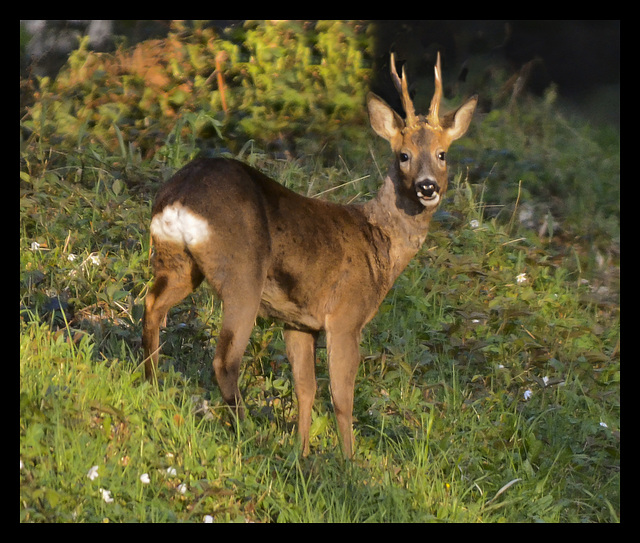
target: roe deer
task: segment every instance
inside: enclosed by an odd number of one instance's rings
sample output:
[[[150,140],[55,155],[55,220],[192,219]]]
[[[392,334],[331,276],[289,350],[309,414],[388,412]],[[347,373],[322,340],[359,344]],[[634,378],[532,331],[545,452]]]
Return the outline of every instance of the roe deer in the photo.
[[[440,54],[435,65],[435,90],[428,116],[416,115],[409,93],[405,72],[399,77],[391,54],[391,76],[400,95],[406,116],[405,120],[373,92],[368,94],[367,103],[372,129],[390,143],[395,156],[377,196],[364,204],[343,205],[300,196],[242,162],[230,159],[196,159],[181,169],[159,190],[152,212],[151,233],[155,247],[154,268],[156,281],[146,297],[143,336],[146,377],[154,378],[158,360],[160,324],[170,309],[206,279],[222,301],[224,314],[212,365],[223,397],[239,418],[245,416],[238,384],[240,363],[258,314],[283,321],[287,355],[291,364],[299,409],[298,431],[304,456],[309,453],[309,434],[312,406],[316,392],[315,369],[316,341],[320,330],[326,333],[331,393],[345,456],[352,457],[354,444],[352,417],[355,380],[359,362],[359,344],[362,328],[371,320],[393,283],[425,241],[431,219],[447,189],[446,151],[452,142],[467,132],[478,98],[474,96],[449,115],[439,116],[442,93]]]

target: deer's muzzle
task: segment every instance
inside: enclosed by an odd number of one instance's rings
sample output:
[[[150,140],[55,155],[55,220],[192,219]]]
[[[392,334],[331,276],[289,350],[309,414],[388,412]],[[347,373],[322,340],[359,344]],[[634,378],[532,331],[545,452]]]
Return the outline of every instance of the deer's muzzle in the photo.
[[[416,193],[419,198],[421,203],[425,206],[431,206],[437,204],[440,198],[440,187],[436,181],[431,179],[420,181],[415,183],[415,187]]]

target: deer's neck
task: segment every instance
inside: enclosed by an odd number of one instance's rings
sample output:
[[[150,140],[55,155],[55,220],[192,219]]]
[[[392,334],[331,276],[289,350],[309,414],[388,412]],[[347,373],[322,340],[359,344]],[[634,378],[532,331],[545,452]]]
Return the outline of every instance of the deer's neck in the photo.
[[[392,176],[394,172],[390,171],[376,197],[363,205],[363,210],[372,226],[377,227],[390,243],[390,269],[393,282],[420,249],[427,235],[430,222],[433,212],[427,210],[419,203],[402,194],[399,181],[395,181]]]

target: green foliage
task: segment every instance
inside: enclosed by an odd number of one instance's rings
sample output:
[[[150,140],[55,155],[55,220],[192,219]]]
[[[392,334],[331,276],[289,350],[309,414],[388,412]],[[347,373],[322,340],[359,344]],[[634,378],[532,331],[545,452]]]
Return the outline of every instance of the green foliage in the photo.
[[[291,21],[249,22],[229,36],[218,36],[214,30],[197,25],[190,33],[177,23],[166,39],[145,41],[130,49],[121,46],[113,55],[88,51],[88,38],[83,39],[55,80],[41,79],[34,103],[23,126],[48,142],[52,136],[56,142],[75,147],[97,142],[115,152],[118,148],[118,133],[144,157],[151,157],[173,133],[174,138],[190,134],[205,146],[227,146],[238,150],[236,143],[252,139],[266,146],[272,144],[284,151],[292,145],[316,141],[313,150],[318,151],[326,144],[361,137],[366,118],[363,107],[365,94],[368,88],[370,39],[360,23],[329,21],[306,24]],[[218,87],[217,59],[225,87]],[[185,123],[184,116],[196,113],[197,117]],[[228,105],[225,113],[223,99]]]
[[[339,21],[319,21],[313,30],[305,29],[302,23],[248,23],[243,41],[244,47],[249,50],[249,57],[244,63],[232,58],[232,63],[244,77],[242,83],[244,93],[238,109],[249,113],[238,125],[248,137],[261,141],[271,141],[276,136],[295,142],[304,137],[306,144],[318,137],[321,141],[358,138],[366,121],[363,105],[370,77],[365,56],[370,49],[368,37],[358,25]]]

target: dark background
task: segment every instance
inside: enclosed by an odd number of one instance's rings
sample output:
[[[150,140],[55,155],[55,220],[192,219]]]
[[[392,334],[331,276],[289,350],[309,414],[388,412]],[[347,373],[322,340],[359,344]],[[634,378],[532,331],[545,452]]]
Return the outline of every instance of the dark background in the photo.
[[[532,61],[531,73],[527,83],[527,90],[540,95],[553,82],[556,86],[562,103],[566,106],[580,111],[595,121],[619,124],[620,46],[620,21],[535,21],[504,20],[498,21],[375,21],[375,60],[377,76],[372,88],[393,97],[393,91],[384,89],[390,85],[388,75],[388,51],[395,51],[398,61],[406,60],[410,82],[412,74],[425,74],[431,78],[437,50],[441,52],[444,72],[448,82],[453,75],[466,80],[468,94],[481,91],[485,86],[482,78],[490,66],[502,66],[508,73],[520,71],[524,65]],[[485,101],[492,99],[480,92]]]

